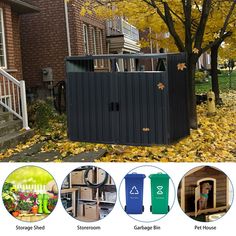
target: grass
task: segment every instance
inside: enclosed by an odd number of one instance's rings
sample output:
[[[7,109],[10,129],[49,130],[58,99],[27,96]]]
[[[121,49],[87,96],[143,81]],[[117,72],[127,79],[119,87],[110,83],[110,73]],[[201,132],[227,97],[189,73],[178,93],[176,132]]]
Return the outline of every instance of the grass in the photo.
[[[227,92],[230,88],[230,81],[228,73],[228,71],[221,71],[221,74],[218,75],[219,83],[219,87],[221,92]],[[196,93],[199,94],[208,92],[211,88],[211,80],[210,78],[208,82],[198,83],[196,85]],[[236,90],[236,71],[233,71],[231,75],[231,81],[232,81],[231,85],[231,89]]]

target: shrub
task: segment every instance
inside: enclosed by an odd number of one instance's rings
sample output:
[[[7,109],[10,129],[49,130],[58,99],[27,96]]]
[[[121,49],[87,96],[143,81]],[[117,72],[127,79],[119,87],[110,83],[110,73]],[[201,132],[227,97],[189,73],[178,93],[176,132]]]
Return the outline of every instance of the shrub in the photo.
[[[30,104],[28,109],[29,117],[29,121],[31,126],[41,131],[43,131],[47,130],[51,128],[51,121],[60,121],[61,118],[54,108],[53,103],[51,99],[46,99],[48,100],[38,100]]]
[[[199,70],[195,72],[195,79],[196,83],[201,83],[205,81],[206,75],[204,71],[201,71]]]

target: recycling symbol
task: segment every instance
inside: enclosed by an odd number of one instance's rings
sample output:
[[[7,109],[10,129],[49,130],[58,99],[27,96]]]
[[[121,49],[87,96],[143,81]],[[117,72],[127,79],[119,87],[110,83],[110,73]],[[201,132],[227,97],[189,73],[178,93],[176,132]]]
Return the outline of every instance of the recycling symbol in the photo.
[[[157,195],[162,195],[163,193],[163,186],[157,186]]]
[[[139,193],[139,192],[136,186],[133,186],[130,192],[131,195],[138,195]]]

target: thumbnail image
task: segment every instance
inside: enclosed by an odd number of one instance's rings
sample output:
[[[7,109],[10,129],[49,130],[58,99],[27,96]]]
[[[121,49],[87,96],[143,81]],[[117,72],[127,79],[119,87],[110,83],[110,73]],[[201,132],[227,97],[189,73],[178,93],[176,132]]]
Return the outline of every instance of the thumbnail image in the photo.
[[[7,178],[4,183],[2,190],[2,197],[4,205],[8,212],[17,219],[21,221],[30,222],[36,222],[41,220],[47,217],[54,209],[57,203],[58,199],[58,188],[56,183],[53,177],[45,170],[39,167],[33,166],[24,166],[12,172]]]
[[[193,169],[186,173],[182,179],[179,185],[178,190],[178,199],[180,206],[186,215],[197,221],[207,222],[214,221],[219,219],[227,213],[232,204],[233,198],[233,188],[231,182],[225,173],[218,169],[214,167],[206,166],[201,166]]]
[[[61,200],[64,207],[68,214],[80,221],[90,222],[97,221],[106,217],[112,210],[116,202],[117,194],[116,187],[114,182],[111,176],[105,171],[97,167],[91,166],[83,166],[72,171],[65,179],[62,185],[61,190]]]

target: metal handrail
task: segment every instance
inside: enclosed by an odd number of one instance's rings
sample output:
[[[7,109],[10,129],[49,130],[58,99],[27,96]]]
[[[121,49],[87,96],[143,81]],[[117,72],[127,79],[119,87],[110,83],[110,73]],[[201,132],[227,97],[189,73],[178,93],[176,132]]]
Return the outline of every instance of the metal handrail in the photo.
[[[0,105],[1,105],[7,110],[18,118],[22,120],[23,124],[23,129],[29,130],[28,121],[27,107],[26,98],[26,94],[25,81],[21,80],[20,82],[11,75],[1,68],[0,69]]]

